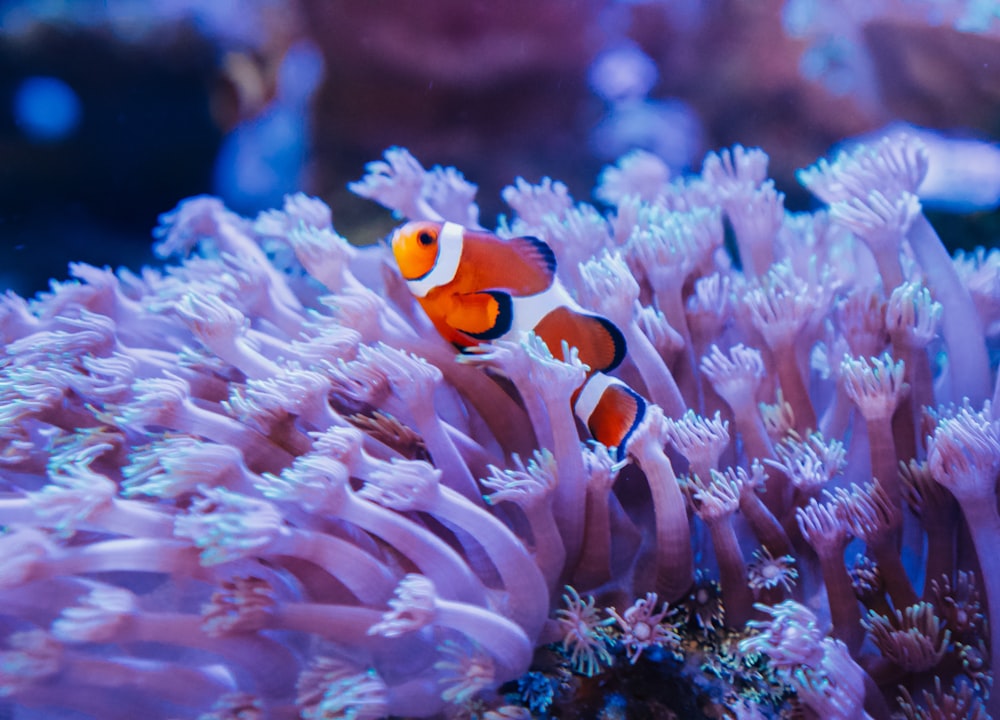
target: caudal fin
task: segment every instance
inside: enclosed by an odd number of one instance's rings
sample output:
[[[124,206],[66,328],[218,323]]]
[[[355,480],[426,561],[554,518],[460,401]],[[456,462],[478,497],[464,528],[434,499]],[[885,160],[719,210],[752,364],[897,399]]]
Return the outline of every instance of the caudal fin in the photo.
[[[606,446],[617,448],[616,459],[620,461],[625,459],[629,440],[644,417],[646,408],[646,401],[637,393],[621,381],[603,374],[592,375],[582,387],[574,405],[575,414],[588,428],[594,439]]]

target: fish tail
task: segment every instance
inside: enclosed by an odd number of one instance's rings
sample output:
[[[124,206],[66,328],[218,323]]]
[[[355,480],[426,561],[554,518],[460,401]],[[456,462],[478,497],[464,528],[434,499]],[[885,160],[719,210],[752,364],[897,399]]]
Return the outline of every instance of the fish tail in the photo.
[[[589,377],[580,390],[574,404],[574,410],[577,416],[588,428],[591,434],[597,441],[610,448],[616,448],[616,460],[624,462],[627,452],[627,445],[632,435],[644,418],[647,402],[636,392],[622,381],[599,372]]]

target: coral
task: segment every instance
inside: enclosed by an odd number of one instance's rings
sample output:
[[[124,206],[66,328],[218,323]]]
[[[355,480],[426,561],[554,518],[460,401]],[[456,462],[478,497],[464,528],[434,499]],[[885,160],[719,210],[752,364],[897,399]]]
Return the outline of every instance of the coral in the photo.
[[[0,310],[0,694],[32,718],[55,714],[102,718],[355,717],[750,717],[985,717],[992,659],[1000,649],[1000,591],[995,564],[1000,431],[991,402],[989,256],[950,262],[910,195],[927,169],[919,144],[895,137],[802,172],[802,180],[832,208],[793,218],[766,177],[766,155],[740,147],[710,155],[700,175],[676,179],[645,155],[632,155],[604,173],[599,196],[611,210],[576,202],[558,181],[517,182],[503,193],[514,214],[498,229],[503,238],[529,233],[552,245],[566,290],[584,309],[620,326],[630,351],[614,375],[650,400],[620,449],[598,445],[572,415],[577,391],[591,374],[575,348],[516,333],[460,354],[439,337],[395,273],[385,247],[353,248],[333,230],[332,214],[320,201],[300,196],[255,219],[241,218],[210,197],[188,200],[160,219],[157,251],[180,259],[137,275],[76,266],[74,278],[29,301],[7,296]],[[473,186],[451,168],[426,168],[397,147],[354,188],[406,218],[478,224]],[[734,232],[739,258],[725,249],[726,222]]]
[[[940,678],[935,678],[933,690],[922,690],[922,704],[917,702],[906,688],[901,689],[902,695],[899,699],[902,720],[986,720],[989,716],[981,699],[977,697],[972,686],[964,683],[958,685],[955,691],[944,690]]]
[[[617,623],[621,634],[621,642],[625,645],[629,662],[634,664],[646,649],[653,646],[675,645],[679,643],[679,636],[663,621],[669,610],[665,603],[659,612],[655,611],[657,597],[655,593],[647,593],[646,597],[635,601],[635,603],[620,614],[612,607],[608,611]]]
[[[934,613],[934,609],[929,603],[918,603],[903,610],[897,610],[891,618],[871,612],[862,622],[885,657],[900,666],[903,670],[913,673],[927,670],[939,663],[948,649],[951,633]]]
[[[297,684],[296,704],[302,709],[302,717],[311,720],[323,720],[328,718],[347,717],[373,719],[384,715],[387,708],[385,700],[386,687],[377,676],[363,671],[357,672],[348,663],[327,657],[317,657],[301,675]]]
[[[749,587],[755,591],[770,589],[780,586],[787,591],[791,591],[798,577],[798,572],[794,566],[795,558],[790,555],[774,557],[766,547],[762,547],[753,552],[753,560],[747,565]]]
[[[595,607],[595,600],[590,596],[585,602],[571,586],[567,586],[563,601],[566,607],[558,609],[555,613],[560,631],[564,633],[561,643],[562,647],[569,653],[569,663],[574,670],[588,677],[595,675],[604,667],[613,661],[607,646],[609,639],[607,626],[615,621],[614,617],[601,619],[599,612]]]

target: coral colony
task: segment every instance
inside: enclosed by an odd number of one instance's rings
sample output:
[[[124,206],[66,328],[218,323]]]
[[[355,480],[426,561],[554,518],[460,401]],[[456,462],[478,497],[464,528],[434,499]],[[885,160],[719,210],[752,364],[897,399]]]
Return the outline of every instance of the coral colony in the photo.
[[[1000,252],[949,257],[915,194],[928,167],[919,143],[899,134],[819,162],[798,177],[825,206],[813,213],[790,214],[766,173],[767,155],[740,146],[707,156],[700,176],[673,180],[656,157],[636,151],[602,173],[595,195],[608,210],[572,200],[561,182],[517,183],[503,193],[513,212],[496,233],[540,238],[554,250],[562,282],[580,306],[614,321],[630,349],[616,375],[650,401],[620,460],[575,422],[570,399],[588,372],[571,348],[556,354],[534,334],[482,344],[460,355],[428,324],[384,246],[357,250],[333,230],[328,207],[300,194],[251,221],[208,197],[189,199],[160,219],[157,250],[179,264],[135,274],[74,265],[71,280],[30,301],[8,294],[2,306],[0,564],[0,692],[14,718],[294,718],[813,718],[935,720],[998,717],[989,659],[1000,647],[1000,525],[996,492],[1000,447],[989,359],[1000,341]],[[392,149],[352,189],[407,218],[478,226],[475,188],[452,169],[425,170],[404,150]]]

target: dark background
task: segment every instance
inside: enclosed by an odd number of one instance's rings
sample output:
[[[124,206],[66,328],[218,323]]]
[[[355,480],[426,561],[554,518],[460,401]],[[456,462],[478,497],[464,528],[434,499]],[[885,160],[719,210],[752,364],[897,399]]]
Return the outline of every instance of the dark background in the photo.
[[[737,143],[762,146],[771,155],[771,171],[792,210],[809,208],[811,200],[794,181],[794,169],[811,164],[839,141],[899,120],[989,141],[1000,138],[1000,19],[972,33],[936,19],[877,11],[863,24],[814,17],[806,31],[792,20],[793,0],[615,3],[596,0],[448,0],[420,3],[403,0],[263,0],[238,3],[149,0],[118,14],[81,0],[88,13],[34,13],[30,2],[0,2],[0,287],[29,295],[44,288],[49,277],[64,278],[69,260],[136,268],[152,261],[150,231],[159,215],[194,193],[220,193],[234,209],[253,216],[296,187],[324,198],[333,208],[336,228],[355,243],[371,242],[393,224],[388,214],[345,190],[389,145],[407,146],[425,165],[454,165],[478,186],[485,225],[503,210],[498,193],[518,175],[537,182],[544,174],[565,181],[578,200],[588,200],[598,172],[612,158],[594,142],[595,130],[614,110],[587,81],[596,59],[609,49],[631,42],[650,58],[658,71],[648,102],[682,101],[701,125],[690,164],[697,170],[704,151]],[[78,125],[61,140],[33,141],[11,108],[22,81],[35,75],[59,78],[74,90],[82,108]],[[996,210],[986,208],[965,215],[937,214],[934,219],[954,246],[993,245],[998,234]],[[293,48],[308,47],[322,61],[323,77],[304,102],[288,102],[281,67]],[[248,181],[251,175],[232,159],[232,147],[275,172],[262,189],[235,193],[217,179],[222,172]],[[245,135],[269,122],[283,131]]]

